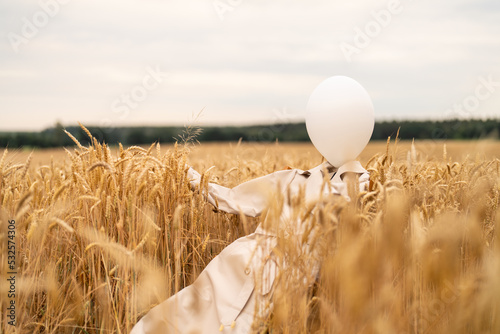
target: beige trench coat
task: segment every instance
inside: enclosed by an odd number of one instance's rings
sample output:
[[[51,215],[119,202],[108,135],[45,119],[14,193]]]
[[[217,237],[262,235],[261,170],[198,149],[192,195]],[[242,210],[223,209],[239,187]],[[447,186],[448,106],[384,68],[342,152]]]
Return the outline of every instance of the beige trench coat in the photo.
[[[239,239],[228,246],[208,264],[193,284],[183,289],[149,311],[132,329],[132,334],[169,333],[232,333],[237,334],[250,333],[255,311],[256,295],[266,296],[270,293],[277,271],[276,263],[265,260],[271,252],[276,240],[274,233],[259,226],[255,232]],[[369,175],[359,162],[354,161],[344,165],[337,169],[326,163],[306,171],[295,169],[279,171],[241,184],[231,189],[212,183],[208,183],[208,191],[205,195],[208,201],[222,211],[256,217],[265,210],[269,200],[269,194],[278,189],[283,193],[296,194],[301,188],[305,190],[305,202],[317,200],[321,194],[336,194],[347,197],[347,185],[342,178],[348,171],[359,175],[360,190],[368,185]],[[199,186],[201,175],[190,168],[188,172],[193,188]],[[255,291],[256,272],[262,275],[259,291]],[[281,219],[286,219],[291,209],[284,203]],[[323,183],[325,176],[330,180],[329,184]]]

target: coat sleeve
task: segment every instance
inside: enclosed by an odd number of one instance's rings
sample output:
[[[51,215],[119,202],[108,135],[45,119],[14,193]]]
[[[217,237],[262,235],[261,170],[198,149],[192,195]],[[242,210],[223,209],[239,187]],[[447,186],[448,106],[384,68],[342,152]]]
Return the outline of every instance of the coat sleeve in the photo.
[[[209,182],[207,191],[203,190],[203,193],[209,202],[219,210],[229,213],[236,214],[242,214],[252,217],[258,217],[267,206],[272,195],[278,191],[282,191],[291,180],[295,174],[295,170],[285,170],[272,173],[243,183],[233,188],[229,188]],[[188,178],[193,189],[199,188],[201,179],[201,175],[191,167],[188,170]]]

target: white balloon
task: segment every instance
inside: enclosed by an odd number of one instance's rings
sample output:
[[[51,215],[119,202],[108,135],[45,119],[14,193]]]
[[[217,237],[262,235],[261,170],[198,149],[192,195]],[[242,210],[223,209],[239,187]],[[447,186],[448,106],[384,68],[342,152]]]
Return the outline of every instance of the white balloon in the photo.
[[[312,142],[318,151],[334,166],[338,167],[356,158],[363,150],[371,138],[374,126],[374,108],[370,97],[366,90],[355,80],[344,76],[333,76],[320,83],[311,94],[307,105],[306,118],[306,128]]]

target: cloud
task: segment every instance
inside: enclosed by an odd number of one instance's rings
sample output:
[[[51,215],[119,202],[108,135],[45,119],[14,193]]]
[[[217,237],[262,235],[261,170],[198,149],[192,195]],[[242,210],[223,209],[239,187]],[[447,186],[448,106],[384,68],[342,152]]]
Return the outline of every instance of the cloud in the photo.
[[[67,1],[48,23],[16,53],[9,44],[8,33],[21,33],[24,18],[31,20],[44,4],[61,0],[5,0],[0,6],[0,129],[39,129],[53,124],[57,119],[65,123],[84,122],[95,125],[107,118],[116,124],[183,124],[195,113],[204,108],[203,122],[211,124],[261,122],[272,121],[275,108],[286,108],[292,114],[303,118],[308,95],[321,80],[336,73],[351,76],[362,83],[373,97],[378,118],[408,118],[441,117],[449,106],[473,92],[479,76],[492,74],[499,79],[498,65],[500,22],[497,1],[447,0],[437,2],[400,0],[401,12],[391,16],[390,23],[348,62],[339,47],[341,43],[353,43],[357,28],[363,31],[374,18],[374,14],[387,9],[391,0],[344,2],[318,1],[313,3],[294,0],[232,2],[232,10],[224,12],[222,21],[211,0],[183,0]],[[113,112],[112,102],[141,83],[148,67],[159,67],[170,74],[167,79],[124,118]],[[478,109],[478,114],[495,115],[498,92]]]

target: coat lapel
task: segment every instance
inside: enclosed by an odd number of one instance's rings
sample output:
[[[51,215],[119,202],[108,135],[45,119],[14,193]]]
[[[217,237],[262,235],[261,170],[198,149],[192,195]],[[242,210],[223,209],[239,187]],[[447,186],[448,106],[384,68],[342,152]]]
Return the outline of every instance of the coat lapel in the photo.
[[[345,173],[350,172],[357,173],[355,174],[360,174],[367,173],[367,172],[362,166],[359,161],[351,161],[339,167],[339,168],[336,174],[334,175],[332,179],[332,183],[338,183],[342,182],[342,177]]]

